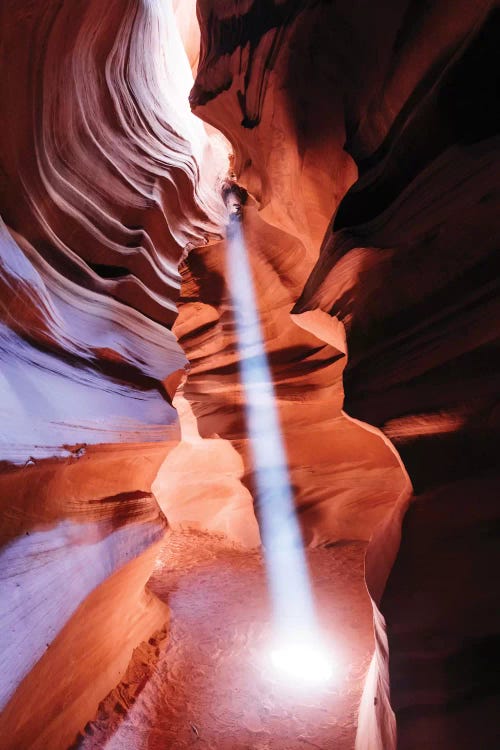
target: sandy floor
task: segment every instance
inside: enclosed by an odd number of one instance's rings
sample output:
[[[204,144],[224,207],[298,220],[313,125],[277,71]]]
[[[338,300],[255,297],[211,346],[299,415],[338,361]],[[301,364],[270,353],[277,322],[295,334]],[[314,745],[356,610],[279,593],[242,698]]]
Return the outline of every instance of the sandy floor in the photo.
[[[363,585],[362,572],[364,544],[350,543],[307,553],[321,622],[332,644],[337,660],[337,673],[327,691],[316,692],[277,682],[268,667],[267,650],[270,633],[270,619],[265,576],[260,555],[228,546],[222,540],[202,534],[171,534],[167,539],[149,587],[171,606],[171,626],[136,650],[124,680],[102,703],[95,721],[87,725],[76,746],[86,750],[161,750],[191,748],[202,750],[306,750],[311,747],[326,750],[353,750],[359,694],[372,651],[371,609]]]

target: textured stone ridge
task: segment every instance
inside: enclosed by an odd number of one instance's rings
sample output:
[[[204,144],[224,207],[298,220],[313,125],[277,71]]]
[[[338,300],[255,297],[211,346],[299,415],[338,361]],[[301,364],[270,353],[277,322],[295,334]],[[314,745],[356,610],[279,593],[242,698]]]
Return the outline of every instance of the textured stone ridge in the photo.
[[[120,0],[65,3],[8,0],[2,5],[1,28],[0,201],[0,412],[1,594],[2,748],[65,748],[121,675],[135,645],[168,620],[167,607],[144,589],[167,524],[150,487],[161,463],[180,435],[172,398],[188,363],[170,329],[175,319],[180,280],[177,264],[189,248],[217,237],[225,210],[216,185],[227,169],[227,158],[213,153],[203,125],[192,116],[187,100],[193,77],[169,3]]]

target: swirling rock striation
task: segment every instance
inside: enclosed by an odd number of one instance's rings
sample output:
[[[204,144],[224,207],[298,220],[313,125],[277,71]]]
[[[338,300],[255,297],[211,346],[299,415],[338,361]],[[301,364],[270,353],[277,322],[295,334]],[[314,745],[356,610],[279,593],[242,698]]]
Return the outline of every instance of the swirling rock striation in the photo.
[[[216,238],[225,209],[215,185],[228,166],[212,150],[203,125],[192,116],[186,99],[193,79],[170,4],[148,0],[32,3],[6,0],[1,13],[2,48],[0,170],[0,357],[1,363],[0,416],[1,582],[2,675],[2,748],[65,748],[120,677],[136,644],[168,620],[168,609],[144,589],[167,524],[150,487],[166,454],[179,440],[179,425],[172,398],[188,363],[172,332],[180,283],[178,264],[189,248]]]

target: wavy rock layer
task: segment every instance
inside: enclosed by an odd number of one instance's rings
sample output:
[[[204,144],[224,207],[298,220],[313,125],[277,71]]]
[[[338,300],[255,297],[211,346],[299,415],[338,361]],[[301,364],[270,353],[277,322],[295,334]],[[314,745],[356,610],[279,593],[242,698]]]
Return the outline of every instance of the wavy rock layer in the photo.
[[[211,150],[204,128],[191,114],[186,98],[193,79],[169,3],[134,0],[32,3],[8,1],[2,5],[2,50],[1,111],[0,358],[2,365],[0,397],[1,606],[2,652],[2,748],[65,748],[122,674],[134,646],[168,619],[168,609],[144,589],[167,524],[150,488],[159,467],[179,436],[178,418],[171,400],[188,362],[170,329],[175,319],[180,280],[177,264],[191,246],[205,243],[218,232],[224,206],[214,188],[220,171],[227,168]]]
[[[498,440],[498,266],[495,242],[498,231],[498,13],[493,2],[385,3],[383,8],[355,2],[271,2],[264,11],[258,2],[229,3],[205,0],[198,5],[203,28],[200,67],[190,99],[198,114],[222,129],[235,146],[235,169],[239,180],[255,194],[267,219],[299,238],[313,259],[318,236],[328,227],[319,258],[293,311],[325,341],[341,340],[341,329],[329,329],[319,311],[335,317],[344,326],[349,358],[344,374],[345,408],[350,415],[380,429],[397,448],[417,493],[404,521],[401,547],[381,605],[388,621],[392,699],[399,729],[398,748],[495,746],[497,690],[485,667],[500,632],[488,571],[497,570],[498,560],[490,523],[498,518],[491,501],[498,489],[495,445]],[[375,610],[378,651],[369,676],[358,736],[358,748],[394,748],[396,740],[388,686],[388,656],[383,617]],[[367,580],[374,598],[379,601],[395,556],[408,495],[404,493],[374,537],[367,556]]]
[[[342,412],[342,373],[346,359],[341,351],[295,324],[290,315],[290,308],[300,292],[309,266],[300,242],[263,221],[253,205],[243,208],[243,228],[265,343],[274,382],[276,401],[289,467],[290,480],[306,543],[316,545],[347,539],[369,540],[373,530],[395,502],[406,482],[397,458],[380,438],[349,419]],[[231,253],[231,241],[193,249],[182,268],[183,282],[175,331],[191,365],[190,374],[183,388],[183,396],[191,404],[205,455],[213,454],[211,475],[217,466],[222,471],[231,446],[244,460],[231,485],[225,507],[226,515],[221,513],[219,529],[241,543],[247,543],[246,535],[254,517],[248,502],[248,489],[256,497],[249,441],[245,421],[245,398],[240,381],[238,343],[226,265],[227,253]],[[217,505],[212,486],[197,484],[197,496],[184,520],[201,520]],[[161,482],[161,471],[155,487],[161,505],[169,489],[168,481]],[[166,460],[167,478],[174,460],[173,452]],[[181,511],[172,494],[172,503]],[[200,528],[209,528],[205,520]]]

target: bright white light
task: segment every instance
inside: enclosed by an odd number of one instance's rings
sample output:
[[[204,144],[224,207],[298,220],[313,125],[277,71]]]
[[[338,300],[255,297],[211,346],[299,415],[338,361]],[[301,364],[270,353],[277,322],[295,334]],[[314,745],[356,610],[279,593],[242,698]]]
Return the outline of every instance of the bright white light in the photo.
[[[271,651],[271,660],[275,670],[279,676],[297,684],[306,683],[310,685],[319,685],[327,682],[333,677],[333,666],[331,656],[326,648],[308,643],[300,642],[289,642]]]
[[[228,234],[228,267],[238,341],[240,375],[245,394],[246,416],[257,489],[261,534],[263,540],[275,622],[278,632],[313,632],[316,624],[312,596],[300,528],[296,515],[276,402],[276,397],[262,333],[260,319],[250,265],[241,225],[236,221]]]
[[[260,525],[273,610],[274,642],[271,659],[276,674],[284,678],[291,687],[326,683],[332,675],[332,661],[328,649],[322,645],[317,621],[300,527],[297,517],[278,412],[276,395],[265,346],[250,264],[241,225],[234,221],[228,234],[228,267],[239,353],[239,368],[245,396],[246,419],[251,448],[256,486]]]

